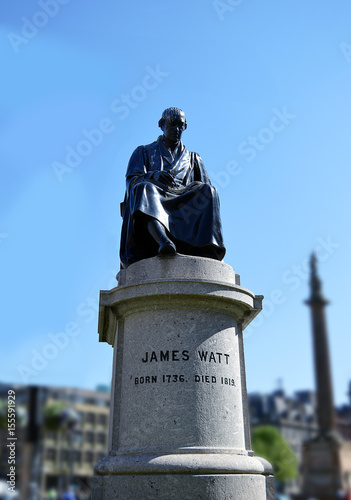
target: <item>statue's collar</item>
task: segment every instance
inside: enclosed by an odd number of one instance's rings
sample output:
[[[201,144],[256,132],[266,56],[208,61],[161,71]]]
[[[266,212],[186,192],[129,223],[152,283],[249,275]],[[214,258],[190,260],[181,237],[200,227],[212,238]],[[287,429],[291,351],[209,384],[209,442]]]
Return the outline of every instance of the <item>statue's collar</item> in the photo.
[[[173,151],[168,147],[166,143],[163,135],[158,136],[158,142],[161,148],[162,154],[162,156],[165,156],[175,158],[183,151],[184,147],[184,146],[181,140],[178,145]]]

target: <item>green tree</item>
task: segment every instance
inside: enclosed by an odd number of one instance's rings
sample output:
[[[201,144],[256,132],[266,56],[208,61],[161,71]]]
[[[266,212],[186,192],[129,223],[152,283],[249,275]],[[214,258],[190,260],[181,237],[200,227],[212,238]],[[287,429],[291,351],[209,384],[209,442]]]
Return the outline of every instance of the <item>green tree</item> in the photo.
[[[59,401],[49,401],[44,408],[44,426],[46,430],[68,432],[74,430],[79,422],[79,416],[77,412],[73,409],[63,402]]]
[[[44,426],[46,430],[54,431],[58,431],[63,430],[63,416],[66,406],[63,402],[57,401],[49,401],[44,408]]]
[[[25,409],[17,404],[15,408],[16,408],[15,415],[13,413],[9,413],[9,409],[8,404],[4,400],[0,400],[0,429],[8,429],[8,418],[15,416],[16,420],[16,428],[25,426],[27,418]]]
[[[3,402],[5,401],[0,400],[0,428],[3,429],[7,428],[8,422],[7,423],[8,415],[8,407],[6,403]]]
[[[266,459],[272,464],[275,474],[276,480],[283,483],[295,478],[298,474],[298,461],[296,456],[290,446],[277,428],[270,425],[262,425],[253,429],[252,436],[252,447],[256,455]]]

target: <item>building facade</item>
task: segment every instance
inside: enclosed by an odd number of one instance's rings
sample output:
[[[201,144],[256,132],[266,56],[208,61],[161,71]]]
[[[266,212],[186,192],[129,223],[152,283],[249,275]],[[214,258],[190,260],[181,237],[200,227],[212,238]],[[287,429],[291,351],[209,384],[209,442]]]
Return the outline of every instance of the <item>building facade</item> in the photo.
[[[282,435],[289,444],[300,462],[301,461],[303,444],[306,440],[314,437],[317,432],[316,405],[316,401],[314,393],[307,391],[296,392],[293,397],[286,396],[283,390],[278,390],[266,395],[252,393],[248,395],[249,401],[249,411],[251,428],[261,425],[272,425],[278,428]]]
[[[280,389],[269,394],[252,393],[248,395],[250,421],[251,429],[261,425],[271,425],[277,427],[294,452],[298,460],[301,474],[302,472],[302,461],[304,448],[304,444],[318,435],[317,397],[314,391],[298,391],[292,396],[287,396],[284,391]],[[335,409],[337,430],[344,439],[350,439],[351,435],[351,400],[350,404],[346,404]],[[300,490],[300,484],[298,479],[288,484],[286,490],[288,492],[296,492]],[[348,394],[350,395],[351,391],[351,381]]]
[[[32,455],[30,470],[26,471],[25,450],[30,440],[28,433],[28,416],[30,412],[29,387],[3,384],[0,387],[0,401],[7,402],[8,389],[14,390],[16,395],[17,414],[25,416],[22,420],[18,417],[16,427],[17,447],[16,468],[18,485],[25,481],[28,476],[30,481],[35,481],[43,495],[51,488],[62,491],[66,484],[74,482],[80,489],[85,497],[89,498],[90,478],[93,474],[93,469],[96,462],[107,454],[108,446],[109,413],[110,393],[106,387],[95,391],[71,388],[55,387],[38,387],[37,408],[38,440],[32,444],[35,450]],[[78,417],[76,426],[70,432],[45,429],[44,410],[55,402],[73,410]],[[8,469],[6,446],[7,429],[2,427],[0,444],[1,448],[0,477],[6,480]]]
[[[39,429],[36,458],[36,463],[32,463],[29,475],[31,481],[35,480],[44,496],[51,489],[62,490],[67,483],[72,482],[80,488],[82,499],[90,497],[90,479],[93,474],[93,468],[97,461],[108,454],[108,445],[110,393],[109,388],[102,387],[94,391],[63,387],[38,387],[38,425]],[[251,428],[261,425],[272,425],[278,428],[293,450],[301,464],[304,443],[317,435],[318,428],[315,393],[311,391],[300,391],[289,397],[281,389],[268,394],[252,393],[248,395],[250,420]],[[18,471],[17,480],[20,485],[24,468],[23,453],[28,437],[29,386],[0,384],[0,401],[3,405],[7,403],[8,389],[14,390],[16,394],[17,417],[16,428],[17,446],[16,469]],[[56,402],[74,410],[79,418],[73,433],[45,429],[44,416],[45,408]],[[346,440],[351,438],[351,405],[346,404],[336,410],[336,421],[339,432]],[[0,479],[5,480],[8,472],[7,453],[7,428],[4,424],[0,429]],[[294,490],[298,489],[298,483],[290,484],[290,489]]]

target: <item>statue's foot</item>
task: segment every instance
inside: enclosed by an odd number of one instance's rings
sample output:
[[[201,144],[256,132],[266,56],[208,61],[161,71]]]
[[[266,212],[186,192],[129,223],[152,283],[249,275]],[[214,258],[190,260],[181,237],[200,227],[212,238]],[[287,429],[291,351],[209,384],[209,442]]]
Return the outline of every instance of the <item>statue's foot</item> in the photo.
[[[159,247],[158,252],[159,255],[174,255],[176,252],[176,247],[172,241],[168,238],[165,227],[156,219],[150,218],[147,225],[148,230],[150,234],[157,243]]]
[[[176,252],[176,248],[174,244],[169,240],[167,241],[166,241],[159,246],[158,253],[160,255],[174,255]]]

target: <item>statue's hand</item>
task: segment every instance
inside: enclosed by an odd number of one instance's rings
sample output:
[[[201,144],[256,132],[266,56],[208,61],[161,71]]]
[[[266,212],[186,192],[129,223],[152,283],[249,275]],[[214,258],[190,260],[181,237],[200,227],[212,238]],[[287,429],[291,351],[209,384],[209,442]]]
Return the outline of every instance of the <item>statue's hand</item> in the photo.
[[[155,179],[164,184],[168,186],[175,186],[176,184],[176,182],[173,176],[168,172],[163,171],[159,171],[155,177]]]

